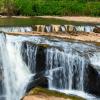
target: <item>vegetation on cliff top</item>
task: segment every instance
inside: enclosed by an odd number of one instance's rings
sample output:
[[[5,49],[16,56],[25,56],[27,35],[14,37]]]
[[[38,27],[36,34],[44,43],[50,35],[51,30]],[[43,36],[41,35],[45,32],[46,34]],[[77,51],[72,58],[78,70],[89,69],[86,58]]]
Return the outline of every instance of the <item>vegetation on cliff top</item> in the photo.
[[[64,15],[71,16],[75,15],[78,16],[78,15],[85,16],[83,15],[88,16],[100,16],[100,1],[98,0],[47,0],[49,1],[45,0],[0,0],[0,13],[4,15],[26,15],[30,16],[37,15],[58,15],[62,16]]]

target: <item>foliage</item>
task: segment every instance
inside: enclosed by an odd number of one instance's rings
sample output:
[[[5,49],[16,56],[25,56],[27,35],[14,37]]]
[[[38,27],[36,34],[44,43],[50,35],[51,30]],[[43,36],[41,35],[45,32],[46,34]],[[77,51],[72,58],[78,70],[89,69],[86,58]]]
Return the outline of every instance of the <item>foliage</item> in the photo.
[[[10,14],[15,15],[29,15],[27,16],[32,15],[32,16],[35,15],[58,15],[63,16],[65,15],[70,16],[75,15],[79,15],[83,16],[81,15],[94,16],[100,16],[100,4],[99,0],[0,0],[0,5],[1,9],[0,7],[1,12]]]

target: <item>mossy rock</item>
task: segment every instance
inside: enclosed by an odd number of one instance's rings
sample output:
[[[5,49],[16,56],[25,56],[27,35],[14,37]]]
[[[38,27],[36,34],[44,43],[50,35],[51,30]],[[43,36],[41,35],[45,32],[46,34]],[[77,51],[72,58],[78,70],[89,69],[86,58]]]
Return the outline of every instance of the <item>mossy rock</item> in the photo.
[[[44,94],[48,96],[53,96],[66,99],[77,100],[87,100],[85,99],[80,97],[69,95],[67,95],[63,93],[58,92],[53,90],[49,90],[44,88],[38,87],[37,87],[33,89],[27,94],[27,96],[38,95]]]

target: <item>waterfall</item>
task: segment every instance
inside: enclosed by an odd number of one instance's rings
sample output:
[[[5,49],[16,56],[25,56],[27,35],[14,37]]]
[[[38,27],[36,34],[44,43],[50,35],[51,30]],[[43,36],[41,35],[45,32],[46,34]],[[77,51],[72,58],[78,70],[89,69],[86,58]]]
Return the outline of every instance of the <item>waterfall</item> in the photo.
[[[3,83],[4,90],[3,88],[3,90],[5,98],[4,100],[20,100],[21,98],[24,94],[26,90],[25,89],[31,77],[31,73],[26,65],[23,61],[20,53],[21,46],[21,42],[17,43],[16,42],[14,43],[9,40],[8,41],[3,33],[1,33],[0,36],[0,50],[1,60],[0,58],[1,65],[0,67],[2,67],[3,73],[3,75],[4,79],[2,79]]]
[[[60,29],[62,32],[66,32],[66,28],[63,24],[62,26],[61,24]]]
[[[88,97],[88,94],[84,94],[87,92],[85,87],[87,80],[85,79],[88,75],[87,70],[89,66],[89,64],[93,65],[93,68],[99,72],[100,66],[100,48],[90,43],[83,43],[67,41],[66,42],[62,40],[56,39],[51,39],[46,37],[34,36],[20,36],[6,35],[2,33],[0,35],[0,71],[2,71],[2,85],[0,85],[3,88],[0,95],[0,99],[3,100],[20,100],[20,98],[24,95],[29,82],[33,81],[34,84],[34,78],[32,78],[35,74],[39,74],[47,78],[48,80],[48,88],[67,93],[79,95],[84,97],[85,98],[89,98],[93,97],[91,95]],[[43,57],[45,58],[41,57],[40,56],[45,56]],[[42,74],[39,73],[43,72],[42,73]],[[38,49],[41,48],[43,49]],[[42,51],[42,55],[41,54]]]
[[[49,70],[50,68],[49,74],[51,78],[52,76],[52,80],[49,81],[49,86],[52,90],[52,88],[60,89],[77,90],[84,91],[84,85],[83,87],[84,81],[84,75],[85,71],[86,63],[85,59],[77,55],[71,54],[71,52],[67,53],[65,52],[61,52],[57,50],[53,49],[47,49],[47,59],[46,64],[48,65],[46,65]]]
[[[21,53],[23,57],[23,59],[26,63],[27,61],[27,66],[28,66],[30,71],[35,74],[36,72],[36,59],[37,49],[38,47],[37,46],[33,46],[29,45],[31,43],[27,42],[24,42],[26,43],[22,43],[22,51],[21,49],[22,52]],[[29,43],[29,44],[28,45],[28,43]]]
[[[94,26],[85,25],[81,26],[75,26],[77,31],[86,32],[93,32],[93,29],[96,27]]]
[[[0,27],[0,31],[7,32],[29,32],[36,31],[36,28],[39,33],[39,31],[42,32],[53,32],[54,31],[53,27],[55,27],[56,31],[60,31],[59,30],[62,32],[66,32],[67,30],[67,26],[69,25],[36,25],[36,27],[26,26],[27,27],[23,26],[25,27],[19,26],[14,27],[14,26],[9,27],[5,26],[7,27]],[[75,26],[76,30],[76,31],[83,32],[93,32],[93,30],[95,27],[96,26],[88,25],[72,25]],[[100,25],[97,25],[97,27],[100,27]]]
[[[32,27],[0,27],[0,31],[7,32],[32,32]]]
[[[45,27],[45,31],[48,32],[52,32],[52,26],[46,25]]]

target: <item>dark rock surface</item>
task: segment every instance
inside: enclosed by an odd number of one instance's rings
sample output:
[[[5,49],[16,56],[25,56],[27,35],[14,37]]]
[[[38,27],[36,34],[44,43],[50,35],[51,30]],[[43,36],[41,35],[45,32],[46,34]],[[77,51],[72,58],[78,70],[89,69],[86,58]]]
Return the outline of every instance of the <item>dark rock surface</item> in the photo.
[[[100,33],[100,27],[98,27],[96,26],[93,30],[93,32],[98,33]]]
[[[85,91],[89,93],[93,94],[97,96],[100,96],[100,74],[95,70],[97,69],[95,69],[90,65],[89,64],[88,68],[87,68],[85,73],[87,73],[85,77],[85,84],[84,82],[85,86]]]

